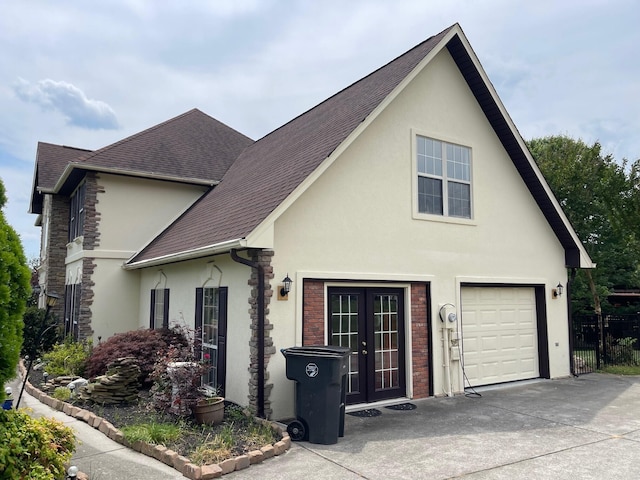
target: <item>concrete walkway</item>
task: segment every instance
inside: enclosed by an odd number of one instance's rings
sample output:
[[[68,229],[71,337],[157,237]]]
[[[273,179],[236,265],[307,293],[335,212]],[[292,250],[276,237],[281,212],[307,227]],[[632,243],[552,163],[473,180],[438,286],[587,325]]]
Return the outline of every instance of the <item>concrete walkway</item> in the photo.
[[[485,479],[634,479],[640,477],[640,377],[622,377],[600,374],[590,374],[577,378],[539,381],[480,391],[482,397],[432,398],[413,402],[416,410],[398,411],[380,408],[381,416],[364,418],[347,415],[344,437],[335,445],[315,445],[304,442],[293,445],[287,453],[228,476],[229,480],[260,479],[318,479],[439,479],[462,478],[470,480]],[[74,458],[76,465],[94,479],[130,480],[184,478],[180,474],[159,462],[122,447],[83,423],[52,410],[25,394],[27,405],[33,408],[36,414],[57,417],[74,428],[82,442]],[[14,392],[19,392],[19,383],[14,383]]]

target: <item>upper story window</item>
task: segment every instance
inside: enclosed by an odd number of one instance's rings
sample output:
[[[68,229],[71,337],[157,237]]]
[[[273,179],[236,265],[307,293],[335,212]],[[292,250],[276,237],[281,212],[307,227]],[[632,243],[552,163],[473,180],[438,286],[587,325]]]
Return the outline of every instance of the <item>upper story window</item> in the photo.
[[[417,135],[417,173],[418,213],[464,218],[471,218],[472,213],[471,196],[471,148],[445,142]]]
[[[69,228],[69,242],[73,241],[76,238],[83,235],[85,212],[85,208],[86,182],[83,182],[71,196]]]

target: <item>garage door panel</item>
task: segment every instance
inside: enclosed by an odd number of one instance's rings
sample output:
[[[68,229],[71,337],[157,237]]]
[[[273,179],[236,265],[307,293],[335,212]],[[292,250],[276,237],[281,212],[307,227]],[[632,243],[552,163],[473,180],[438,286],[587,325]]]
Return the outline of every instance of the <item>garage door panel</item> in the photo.
[[[539,377],[539,368],[537,337],[537,322],[535,306],[535,292],[533,288],[526,287],[462,287],[462,336],[465,371],[471,384],[477,386]]]

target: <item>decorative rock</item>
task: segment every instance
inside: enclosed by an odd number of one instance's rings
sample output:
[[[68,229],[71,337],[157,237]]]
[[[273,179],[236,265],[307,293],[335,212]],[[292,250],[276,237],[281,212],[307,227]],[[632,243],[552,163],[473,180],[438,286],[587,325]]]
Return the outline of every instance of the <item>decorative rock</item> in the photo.
[[[250,465],[250,460],[248,456],[246,455],[241,455],[237,457],[236,458],[236,463],[235,470],[240,470],[248,468]]]
[[[181,472],[183,475],[192,480],[201,480],[202,474],[201,467],[195,465],[191,463],[187,463]]]
[[[255,450],[248,453],[248,454],[250,461],[251,464],[261,463],[264,459],[264,455],[262,451],[258,450]]]
[[[264,457],[265,459],[273,457],[275,455],[275,451],[273,446],[272,445],[268,445],[266,446],[265,446],[260,449],[264,455]]]
[[[282,454],[286,452],[286,446],[284,442],[282,441],[277,441],[273,446],[274,450],[274,454],[277,456]]]
[[[202,480],[209,480],[215,478],[222,477],[223,473],[222,469],[217,465],[205,465],[201,467],[202,477],[201,475]]]
[[[134,357],[123,357],[116,360],[109,364],[107,374],[98,377],[92,382],[80,387],[78,391],[80,399],[87,401],[87,400],[102,404],[108,404],[131,403],[136,401],[138,397],[138,389],[139,385],[140,369]]]
[[[190,459],[181,455],[178,455],[178,456],[174,458],[173,467],[177,470],[181,472],[184,468],[184,466],[188,463],[190,463]]]
[[[233,458],[222,461],[218,464],[221,469],[223,474],[224,475],[228,474],[232,472],[236,469],[236,460]]]

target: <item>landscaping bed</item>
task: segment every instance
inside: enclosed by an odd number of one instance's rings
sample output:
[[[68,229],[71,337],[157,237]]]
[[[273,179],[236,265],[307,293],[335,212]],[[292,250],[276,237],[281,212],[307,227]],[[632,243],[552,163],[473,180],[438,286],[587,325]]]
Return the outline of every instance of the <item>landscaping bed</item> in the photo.
[[[248,454],[252,451],[258,450],[266,445],[275,443],[282,439],[281,433],[251,416],[239,406],[230,402],[225,402],[225,415],[222,423],[214,425],[199,425],[191,418],[182,418],[152,409],[149,390],[140,390],[137,403],[103,405],[70,399],[66,402],[89,411],[113,424],[116,428],[123,432],[129,441],[142,440],[148,443],[162,445],[200,465],[218,463],[226,459]],[[39,370],[32,370],[29,377],[30,383],[36,388],[40,389],[44,383],[43,372]]]

